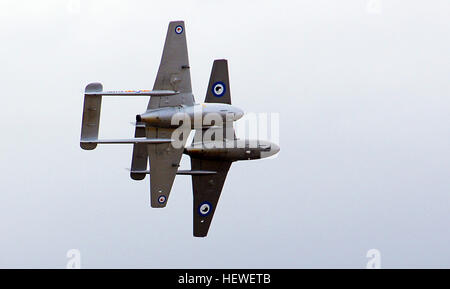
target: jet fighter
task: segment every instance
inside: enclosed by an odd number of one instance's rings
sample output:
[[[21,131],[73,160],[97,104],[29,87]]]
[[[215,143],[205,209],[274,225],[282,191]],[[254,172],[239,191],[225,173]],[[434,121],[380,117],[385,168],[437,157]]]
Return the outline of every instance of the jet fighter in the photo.
[[[81,148],[87,150],[94,150],[98,144],[117,144],[134,143],[131,168],[131,178],[135,180],[141,180],[145,178],[148,161],[150,161],[150,177],[151,207],[161,208],[166,206],[172,185],[180,163],[185,143],[193,125],[197,110],[201,112],[202,116],[213,113],[229,119],[236,120],[242,117],[244,113],[241,109],[227,104],[195,104],[192,92],[184,21],[175,21],[169,23],[163,52],[157,76],[152,90],[103,91],[103,86],[99,83],[90,83],[85,90],[85,94],[80,144]],[[102,96],[150,96],[146,112],[136,116],[135,138],[125,139],[99,140],[98,136]],[[181,125],[184,120],[174,121],[176,115],[184,115],[191,122],[191,126]],[[182,138],[176,140],[171,138],[173,134],[177,129]],[[199,173],[185,171],[184,174]],[[220,90],[219,85],[215,89]],[[177,146],[173,145],[177,140]]]
[[[158,208],[165,207],[176,174],[192,176],[193,199],[193,221],[194,237],[206,237],[218,203],[225,180],[232,163],[237,161],[259,159],[271,156],[279,152],[279,146],[271,142],[258,140],[241,140],[236,138],[233,123],[244,115],[243,111],[231,104],[231,94],[227,60],[223,59],[215,60],[213,65],[204,104],[196,104],[192,93],[185,33],[184,21],[170,21],[159,70],[152,90],[104,91],[101,83],[91,83],[86,87],[84,104],[80,147],[86,150],[93,150],[100,144],[134,144],[130,175],[133,180],[143,180],[148,173],[150,177],[151,206]],[[136,115],[135,137],[131,139],[98,139],[99,125],[102,96],[151,96],[145,113]],[[191,170],[178,170],[179,164],[183,153],[191,157]],[[185,147],[188,135],[195,128],[194,140],[190,146]],[[151,169],[147,169],[149,163]]]

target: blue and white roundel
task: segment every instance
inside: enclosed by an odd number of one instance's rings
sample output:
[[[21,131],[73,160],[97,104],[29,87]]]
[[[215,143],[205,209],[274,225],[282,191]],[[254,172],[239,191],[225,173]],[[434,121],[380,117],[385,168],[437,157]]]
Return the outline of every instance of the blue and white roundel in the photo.
[[[204,202],[198,207],[198,211],[201,216],[205,216],[209,215],[212,209],[212,205],[208,202]]]
[[[166,196],[162,195],[158,197],[158,203],[163,204],[166,202]]]
[[[179,25],[175,27],[175,30],[176,34],[181,34],[183,31],[183,27],[180,25]]]
[[[212,91],[213,95],[217,97],[220,97],[224,95],[226,91],[226,87],[224,83],[222,82],[216,82],[213,84]]]

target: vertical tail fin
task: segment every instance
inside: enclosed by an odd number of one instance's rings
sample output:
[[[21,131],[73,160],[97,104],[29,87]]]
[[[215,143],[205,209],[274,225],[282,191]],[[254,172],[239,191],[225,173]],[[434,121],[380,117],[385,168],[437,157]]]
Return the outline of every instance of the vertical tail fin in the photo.
[[[226,59],[220,59],[214,61],[209,82],[208,89],[206,94],[205,103],[220,103],[231,104],[231,95],[229,82],[228,67]]]
[[[147,171],[148,156],[147,149],[147,144],[134,144],[133,149],[130,177],[135,180],[143,180],[147,174],[143,173],[136,173],[142,171]],[[139,138],[146,137],[145,126],[143,123],[137,121],[135,129],[135,138]]]
[[[89,95],[85,94],[84,101],[83,116],[82,121],[81,136],[81,140],[92,140],[98,139],[99,124],[101,107],[102,97],[101,95]],[[100,92],[104,89],[101,83],[90,83],[85,87],[85,92]],[[86,143],[80,142],[81,148],[85,150],[92,150],[96,148],[97,144],[95,143]]]

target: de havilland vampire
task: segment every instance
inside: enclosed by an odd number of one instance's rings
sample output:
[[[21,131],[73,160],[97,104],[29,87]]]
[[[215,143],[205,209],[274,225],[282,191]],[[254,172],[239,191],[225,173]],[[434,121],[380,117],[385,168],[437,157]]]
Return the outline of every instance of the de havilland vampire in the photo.
[[[278,153],[279,147],[275,144],[265,141],[257,141],[240,140],[235,137],[233,123],[244,115],[243,110],[231,105],[231,99],[227,61],[222,59],[214,61],[205,101],[201,104],[196,104],[192,93],[184,21],[169,22],[167,34],[159,70],[152,90],[103,91],[102,83],[92,83],[86,86],[85,93],[80,145],[83,150],[94,150],[98,144],[133,144],[133,150],[130,175],[133,180],[143,180],[148,173],[150,177],[151,207],[160,208],[165,207],[176,175],[191,175],[194,199],[193,213],[194,217],[194,236],[201,237],[206,236],[228,172],[232,162],[240,160],[260,159]],[[99,125],[102,96],[151,96],[145,112],[136,116],[135,137],[131,139],[98,139]],[[191,170],[178,170],[183,152],[191,157]],[[192,145],[185,148],[186,141],[192,129],[196,129]]]

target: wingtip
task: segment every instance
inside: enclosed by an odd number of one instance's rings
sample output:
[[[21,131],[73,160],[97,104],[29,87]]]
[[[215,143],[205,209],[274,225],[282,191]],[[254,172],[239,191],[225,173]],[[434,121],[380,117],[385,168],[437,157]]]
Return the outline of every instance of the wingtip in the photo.
[[[157,203],[159,204],[151,204],[151,207],[154,208],[165,208],[166,206],[166,204],[161,204]]]
[[[182,25],[184,28],[185,23],[184,20],[177,20],[175,21],[170,21],[169,24],[169,28],[177,25]]]
[[[199,238],[203,238],[207,237],[207,233],[205,234],[201,234],[197,232],[194,232],[193,235],[194,237]]]
[[[145,179],[146,175],[147,174],[138,173],[130,172],[130,175],[131,179],[138,181],[143,180]]]

